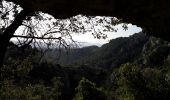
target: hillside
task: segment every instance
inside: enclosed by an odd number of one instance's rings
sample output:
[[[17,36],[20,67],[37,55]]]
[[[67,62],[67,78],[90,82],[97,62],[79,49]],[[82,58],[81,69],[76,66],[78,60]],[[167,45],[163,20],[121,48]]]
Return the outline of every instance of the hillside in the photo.
[[[120,65],[128,62],[132,62],[139,57],[143,47],[145,44],[149,39],[144,33],[138,33],[128,37],[124,37],[111,40],[109,43],[105,44],[100,48],[92,55],[88,58],[86,58],[86,63],[97,67],[111,68],[120,66]]]
[[[51,58],[55,63],[63,65],[71,66],[76,67],[74,66],[85,65],[91,67],[98,67],[106,69],[111,69],[115,67],[119,67],[121,64],[130,63],[134,63],[138,64],[142,66],[158,66],[162,65],[168,56],[170,49],[170,47],[169,42],[164,41],[160,39],[153,37],[149,37],[145,35],[145,34],[141,32],[142,33],[137,33],[129,37],[123,37],[111,40],[109,43],[105,44],[100,47],[94,46],[85,47],[81,48],[73,49],[66,51],[62,50],[60,59],[59,59],[54,55],[58,53],[57,49],[52,51],[53,52],[47,52],[46,58],[48,59]]]
[[[169,100],[170,96],[170,43],[154,37],[149,37],[142,33],[138,33],[129,37],[125,37],[114,39],[100,47],[92,46],[81,48],[70,49],[69,51],[61,50],[61,52],[57,49],[48,50],[44,56],[42,52],[37,49],[30,46],[23,50],[22,48],[18,47],[12,43],[10,45],[7,52],[4,65],[1,70],[2,85],[2,89],[0,89],[0,93],[4,94],[0,95],[0,99],[4,100],[4,98],[16,98],[20,100],[21,97],[27,100],[34,98],[37,98],[34,100],[46,100],[50,98],[52,100],[88,100],[90,98],[94,98],[91,100],[98,100],[99,98],[103,100]],[[79,99],[81,98],[88,98],[88,99]],[[59,56],[60,52],[62,54]]]
[[[68,51],[64,51],[64,49],[61,53],[61,56],[59,60],[58,58],[54,55],[58,53],[58,50],[48,51],[45,57],[47,59],[51,59],[57,63],[63,65],[90,65],[94,67],[105,67],[110,68],[117,67],[124,63],[128,62],[132,62],[137,58],[139,57],[142,50],[145,44],[149,41],[149,37],[148,37],[143,33],[138,33],[128,37],[123,37],[111,40],[109,43],[105,44],[100,47],[95,46],[91,46],[82,48],[72,49]]]

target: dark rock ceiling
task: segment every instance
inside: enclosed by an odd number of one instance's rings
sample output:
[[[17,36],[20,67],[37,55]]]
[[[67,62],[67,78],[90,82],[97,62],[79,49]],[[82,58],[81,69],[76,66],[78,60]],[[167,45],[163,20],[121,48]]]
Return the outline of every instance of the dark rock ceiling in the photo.
[[[72,16],[79,14],[81,14],[89,16],[112,16],[116,17],[121,18],[126,22],[131,23],[143,28],[147,33],[147,34],[162,38],[166,40],[170,41],[169,37],[170,27],[170,0],[6,0],[14,2],[22,7],[27,10],[36,11],[40,11],[51,14],[52,15],[56,18],[62,19],[71,17]]]

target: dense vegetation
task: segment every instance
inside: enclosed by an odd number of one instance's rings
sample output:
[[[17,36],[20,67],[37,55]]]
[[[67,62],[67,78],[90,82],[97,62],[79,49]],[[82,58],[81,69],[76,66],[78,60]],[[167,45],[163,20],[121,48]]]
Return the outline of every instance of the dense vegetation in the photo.
[[[143,33],[139,33],[129,37],[119,38],[112,40],[106,44],[101,47],[93,46],[83,48],[79,48],[71,50],[67,53],[66,51],[62,50],[60,59],[56,56],[58,53],[58,49],[49,50],[42,59],[41,52],[38,50],[30,46],[23,50],[23,49],[11,43],[9,47],[5,58],[5,62],[1,70],[1,76],[2,81],[0,91],[0,100],[169,100],[170,96],[170,47],[169,42],[153,37],[148,37]]]

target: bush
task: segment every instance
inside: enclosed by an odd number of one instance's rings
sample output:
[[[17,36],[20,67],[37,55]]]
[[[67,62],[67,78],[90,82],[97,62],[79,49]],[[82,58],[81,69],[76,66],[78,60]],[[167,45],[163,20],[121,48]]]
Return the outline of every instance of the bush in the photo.
[[[77,93],[74,98],[73,100],[105,100],[105,95],[103,91],[102,90],[102,89],[96,87],[96,84],[92,82],[85,78],[81,78],[83,79],[81,80],[80,81],[77,88],[76,89]]]

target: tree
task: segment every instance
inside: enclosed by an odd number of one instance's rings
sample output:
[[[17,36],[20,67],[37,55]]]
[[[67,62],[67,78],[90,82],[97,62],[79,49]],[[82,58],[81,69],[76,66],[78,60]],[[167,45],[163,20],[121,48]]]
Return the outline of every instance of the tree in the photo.
[[[126,64],[122,66],[121,66],[118,71],[118,75],[114,75],[118,77],[115,78],[116,81],[118,86],[116,90],[116,94],[117,94],[116,96],[117,100],[143,100],[144,96],[145,96],[144,91],[146,90],[145,87],[144,80],[142,78],[140,71],[140,67],[132,64]]]
[[[169,92],[170,90],[169,83],[166,79],[166,73],[163,73],[161,70],[149,68],[145,68],[143,69],[139,66],[132,64],[124,64],[118,69],[119,70],[114,72],[114,76],[113,78],[115,83],[116,83],[115,96],[116,100],[158,100],[162,99],[163,100],[167,100],[169,97]]]
[[[106,99],[104,95],[104,92],[98,88],[96,87],[95,83],[93,83],[87,79],[86,78],[82,78],[82,80],[80,80],[80,81],[77,88],[76,89],[77,93],[74,98],[74,100],[105,100]]]
[[[0,66],[2,66],[3,59],[6,51],[7,46],[9,45],[9,41],[13,38],[15,38],[18,40],[18,44],[19,46],[24,48],[26,46],[31,44],[32,43],[36,48],[37,46],[41,48],[43,44],[41,43],[45,43],[47,47],[51,47],[55,45],[60,48],[61,47],[66,49],[72,47],[75,42],[72,38],[71,34],[75,33],[83,33],[91,31],[95,38],[106,38],[107,36],[100,31],[96,30],[95,27],[99,25],[106,26],[103,30],[108,31],[106,30],[113,31],[117,31],[109,25],[112,23],[120,23],[118,22],[120,21],[115,18],[104,18],[86,17],[84,15],[84,21],[81,20],[83,16],[80,15],[78,16],[73,17],[69,19],[63,20],[56,19],[53,17],[44,13],[38,11],[25,8],[22,6],[23,8],[16,4],[11,2],[7,2],[3,0],[0,4],[0,12],[1,10],[0,19],[1,17],[0,28],[1,32],[0,37]],[[87,26],[83,24],[87,24],[91,25],[90,28],[84,26]],[[21,31],[17,34],[17,30]]]

